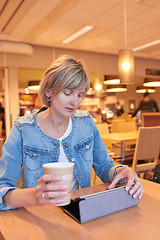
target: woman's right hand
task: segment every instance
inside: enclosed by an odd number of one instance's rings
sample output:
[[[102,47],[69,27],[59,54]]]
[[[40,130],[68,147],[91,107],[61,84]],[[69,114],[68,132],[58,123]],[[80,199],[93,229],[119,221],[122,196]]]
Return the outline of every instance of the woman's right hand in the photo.
[[[64,195],[65,197],[68,193],[68,190],[66,185],[56,184],[53,183],[61,180],[61,176],[57,176],[45,174],[38,180],[36,188],[35,187],[36,192],[36,196],[39,205],[51,204],[52,205],[62,204],[64,201]]]

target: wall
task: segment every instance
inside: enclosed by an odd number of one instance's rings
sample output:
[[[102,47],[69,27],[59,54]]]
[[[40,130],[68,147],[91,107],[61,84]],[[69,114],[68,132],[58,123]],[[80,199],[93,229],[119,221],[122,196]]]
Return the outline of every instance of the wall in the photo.
[[[82,59],[84,63],[87,67],[88,71],[94,73],[98,72],[102,74],[108,74],[112,75],[118,74],[118,56],[114,55],[99,54],[97,53],[80,51],[63,49],[57,49],[45,47],[34,46],[34,52],[32,56],[28,56],[12,54],[6,54],[0,53],[0,68],[6,66],[9,68],[13,68],[18,70],[19,68],[38,69],[46,69],[52,62],[56,57],[62,54],[69,54],[78,58]],[[160,61],[156,60],[145,59],[139,58],[135,58],[135,81],[136,85],[134,84],[127,86],[127,92],[123,93],[117,93],[117,99],[124,99],[125,104],[124,108],[126,113],[128,111],[129,99],[136,99],[136,104],[137,106],[139,101],[140,95],[135,92],[137,85],[142,85],[143,81],[143,77],[145,77],[145,68],[160,69]],[[157,88],[157,91],[153,95],[160,107],[160,89]],[[18,113],[14,113],[14,117]]]

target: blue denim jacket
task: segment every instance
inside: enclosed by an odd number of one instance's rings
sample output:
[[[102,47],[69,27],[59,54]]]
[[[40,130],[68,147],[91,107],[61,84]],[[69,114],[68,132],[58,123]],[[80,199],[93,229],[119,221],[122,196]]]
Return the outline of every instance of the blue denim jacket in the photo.
[[[3,147],[3,153],[0,162],[0,210],[7,210],[12,208],[4,206],[2,198],[8,190],[16,188],[17,181],[19,180],[21,174],[22,164],[23,166],[23,188],[32,188],[37,185],[37,181],[44,173],[42,165],[51,162],[57,162],[59,157],[60,141],[52,138],[48,136],[42,131],[37,123],[36,116],[36,112],[32,115],[18,118],[15,122],[11,130],[10,134]],[[93,166],[96,173],[100,178],[104,182],[112,181],[114,177],[114,173],[117,166],[113,164],[113,160],[109,156],[105,145],[99,134],[98,130],[91,116],[87,112],[81,111],[77,111],[72,118],[72,130],[69,136],[62,141],[64,151],[69,161],[74,163],[74,173],[78,181],[81,188],[89,187],[92,168]]]

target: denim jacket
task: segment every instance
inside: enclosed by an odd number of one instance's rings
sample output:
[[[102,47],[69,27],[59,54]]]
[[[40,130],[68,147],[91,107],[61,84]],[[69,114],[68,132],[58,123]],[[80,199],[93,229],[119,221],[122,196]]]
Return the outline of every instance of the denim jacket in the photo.
[[[23,188],[31,188],[36,187],[37,181],[44,173],[42,164],[53,162],[57,162],[59,157],[60,141],[52,138],[47,135],[42,131],[37,123],[36,117],[37,113],[31,115],[18,118],[15,122],[8,138],[3,146],[3,153],[0,162],[0,210],[7,210],[12,208],[10,207],[6,207],[3,203],[3,197],[8,190],[16,188],[17,181],[19,180],[21,173],[22,165],[23,167]],[[113,164],[113,160],[109,156],[105,145],[91,116],[85,111],[77,111],[72,117],[72,130],[68,137],[65,138],[62,142],[65,154],[70,162],[74,162],[74,173],[81,188],[89,187],[90,185],[91,172],[93,167],[96,173],[103,182],[113,181],[115,169],[119,166]]]

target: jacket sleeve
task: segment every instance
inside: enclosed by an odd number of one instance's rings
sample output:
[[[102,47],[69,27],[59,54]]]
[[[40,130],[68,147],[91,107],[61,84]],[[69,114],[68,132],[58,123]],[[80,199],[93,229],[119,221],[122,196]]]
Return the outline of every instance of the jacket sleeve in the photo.
[[[12,129],[8,138],[3,146],[2,152],[2,156],[0,160],[0,210],[6,210],[13,209],[12,207],[8,207],[3,204],[3,196],[10,190],[17,188],[16,185],[19,179],[21,174],[22,164],[22,140],[20,132],[16,126],[15,124]]]
[[[156,112],[159,112],[159,109],[156,101],[154,101],[154,105]]]
[[[138,107],[133,114],[132,117],[136,116],[137,112],[140,110],[141,110],[143,103],[143,101],[141,101]]]

